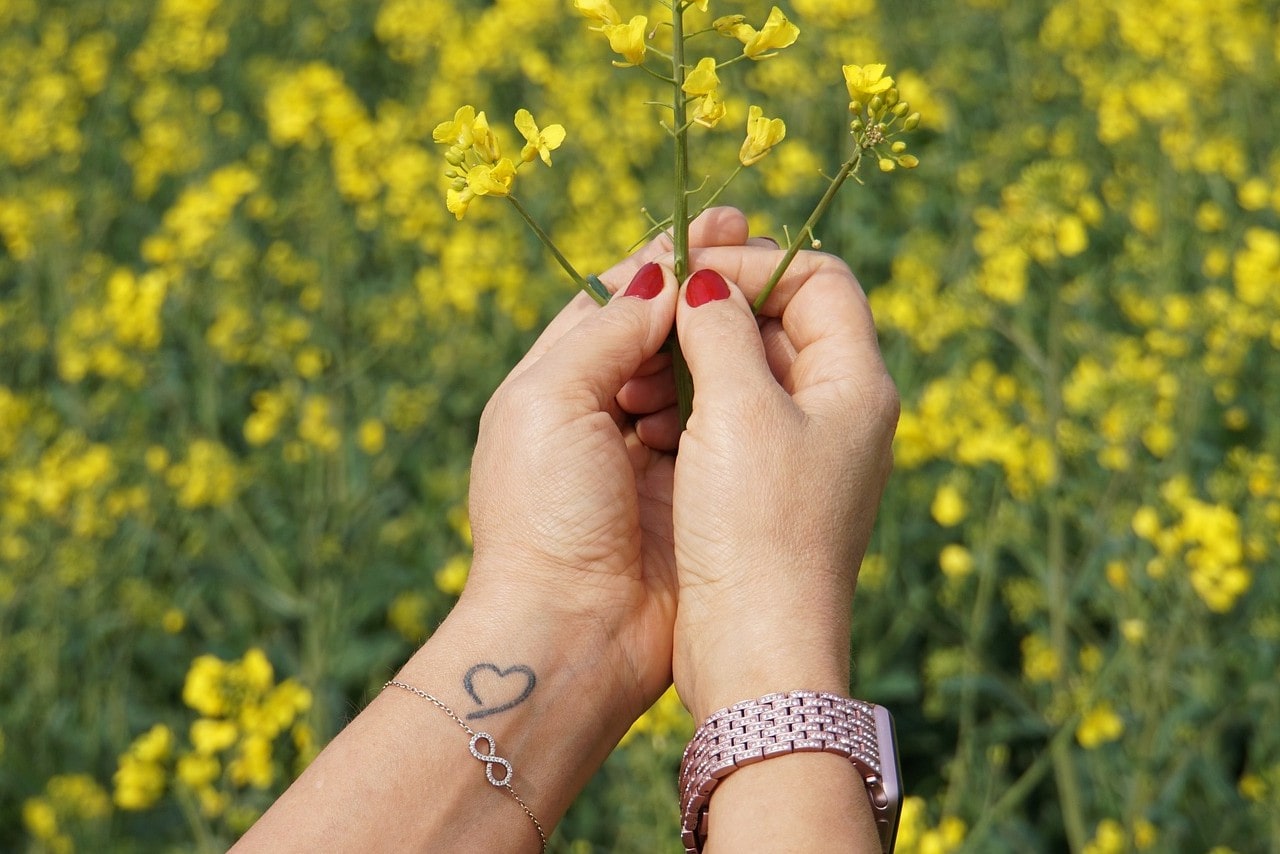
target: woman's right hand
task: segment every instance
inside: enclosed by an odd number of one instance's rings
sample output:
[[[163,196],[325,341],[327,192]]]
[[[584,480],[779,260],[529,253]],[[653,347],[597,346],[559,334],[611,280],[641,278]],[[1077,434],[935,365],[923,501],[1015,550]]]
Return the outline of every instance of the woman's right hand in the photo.
[[[779,250],[749,246],[706,249],[694,255],[695,273],[681,291],[677,314],[678,335],[695,384],[694,409],[679,443],[674,486],[674,531],[679,590],[673,665],[676,688],[698,722],[718,708],[775,691],[805,689],[848,694],[851,603],[858,570],[892,464],[891,444],[898,416],[898,395],[881,357],[867,299],[845,263],[827,254],[801,252],[768,300],[758,321],[749,306],[782,255]]]

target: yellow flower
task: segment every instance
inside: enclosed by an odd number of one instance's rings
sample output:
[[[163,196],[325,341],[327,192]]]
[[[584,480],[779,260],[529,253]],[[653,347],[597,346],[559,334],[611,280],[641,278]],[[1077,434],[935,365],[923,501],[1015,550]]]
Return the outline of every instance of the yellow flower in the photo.
[[[747,123],[747,135],[740,150],[739,159],[743,166],[750,166],[759,161],[776,145],[784,139],[786,131],[785,124],[781,118],[768,119],[764,117],[761,107],[753,105],[749,109],[749,115]]]
[[[481,159],[489,163],[495,163],[501,156],[500,147],[496,136],[491,132],[485,113],[482,111],[476,115],[472,130],[474,150]]]
[[[28,798],[23,805],[23,822],[29,833],[38,839],[48,840],[57,835],[58,830],[57,815],[53,806],[45,798]]]
[[[1109,702],[1103,701],[1086,712],[1076,729],[1076,737],[1081,746],[1087,749],[1093,749],[1103,744],[1119,739],[1124,731],[1124,720],[1113,710]]]
[[[974,561],[970,552],[963,546],[956,544],[949,544],[943,548],[939,556],[939,565],[944,574],[949,578],[958,580],[967,576],[973,571]]]
[[[189,732],[190,742],[197,753],[205,755],[212,755],[228,748],[235,743],[238,736],[236,725],[230,721],[201,718],[192,723]]]
[[[522,162],[530,162],[536,157],[540,157],[545,164],[550,166],[552,162],[550,152],[560,147],[567,135],[562,125],[554,124],[540,130],[528,109],[519,109],[515,117],[515,125],[526,141],[521,153]]]
[[[931,505],[931,514],[938,523],[946,527],[954,526],[963,520],[967,514],[968,509],[965,500],[956,487],[946,483],[938,489]]]
[[[799,36],[799,28],[788,20],[780,9],[774,5],[762,29],[754,33],[751,38],[744,43],[743,53],[750,59],[757,60],[773,56],[776,52],[793,44]]]
[[[357,433],[357,444],[366,454],[374,455],[382,451],[385,446],[386,431],[382,422],[375,418],[367,418],[360,424]]]
[[[621,17],[609,0],[575,0],[574,5],[576,10],[587,18],[604,26],[621,24]]]
[[[186,754],[179,759],[176,769],[176,776],[183,784],[192,789],[198,789],[213,782],[221,772],[221,765],[218,759],[214,757],[200,754]]]
[[[464,149],[470,148],[473,143],[473,130],[476,118],[476,112],[473,106],[465,105],[456,110],[454,120],[438,124],[433,131],[433,140],[438,143],[456,145]]]
[[[716,92],[710,92],[700,99],[692,114],[692,121],[707,128],[715,127],[727,112],[726,105]]]
[[[419,642],[428,635],[426,619],[430,603],[423,594],[413,591],[398,594],[387,609],[387,621],[406,641]]]
[[[717,63],[713,57],[705,57],[699,61],[696,67],[687,76],[682,86],[682,90],[686,93],[693,96],[704,96],[714,92],[718,87],[720,83],[716,70]]]
[[[480,165],[471,169],[467,176],[467,186],[470,191],[478,196],[490,195],[495,196],[506,196],[510,194],[510,190],[517,169],[514,164],[509,158],[502,158],[495,166]]]
[[[713,28],[723,36],[737,39],[745,44],[749,40],[754,37],[756,32],[753,27],[747,24],[745,15],[736,14],[721,17],[714,20],[712,24]]]
[[[872,64],[867,66],[848,65],[842,67],[848,93],[852,102],[865,105],[876,95],[882,95],[894,86],[894,78],[882,76],[886,67],[882,64]]]
[[[461,220],[465,214],[471,201],[475,198],[476,194],[468,186],[461,189],[449,188],[446,193],[446,206],[449,211],[454,214],[457,220]]]
[[[434,579],[437,588],[448,595],[457,596],[461,593],[466,583],[470,568],[470,558],[466,555],[457,555],[452,558],[442,567],[436,571]]]
[[[626,61],[612,63],[618,67],[627,67],[639,65],[644,61],[646,46],[646,33],[648,22],[646,16],[635,16],[626,24],[605,25],[602,30],[609,40],[611,49],[623,56]]]
[[[163,767],[157,763],[140,760],[129,753],[120,757],[118,768],[113,776],[113,799],[116,805],[123,809],[135,811],[148,809],[158,801],[164,792],[166,775]]]
[[[173,744],[173,734],[169,728],[161,724],[157,724],[134,741],[130,749],[131,754],[143,762],[161,762],[168,758]]]

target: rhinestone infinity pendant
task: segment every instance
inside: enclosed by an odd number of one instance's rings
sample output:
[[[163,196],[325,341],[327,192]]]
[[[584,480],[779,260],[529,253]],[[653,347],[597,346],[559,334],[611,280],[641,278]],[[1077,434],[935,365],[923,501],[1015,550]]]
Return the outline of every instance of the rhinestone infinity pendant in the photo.
[[[485,763],[485,771],[487,779],[495,787],[507,787],[514,771],[510,762],[496,754],[496,745],[492,736],[484,732],[477,732],[470,738],[470,752],[477,759]],[[501,779],[494,776],[493,768],[495,764],[501,765],[506,771]],[[481,739],[488,743],[488,754],[482,754],[476,746]]]

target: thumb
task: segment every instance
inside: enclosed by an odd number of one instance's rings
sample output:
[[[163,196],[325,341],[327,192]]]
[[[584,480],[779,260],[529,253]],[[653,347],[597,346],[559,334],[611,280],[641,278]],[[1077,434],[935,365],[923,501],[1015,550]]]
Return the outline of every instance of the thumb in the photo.
[[[744,395],[752,398],[781,392],[769,369],[763,344],[754,315],[743,293],[715,270],[703,269],[694,273],[684,288],[677,310],[677,327],[681,348],[693,379],[695,391],[695,410],[700,404],[716,406],[737,401]]]
[[[595,401],[601,411],[607,411],[624,384],[633,377],[642,363],[657,353],[670,331],[673,322],[677,288],[671,270],[656,262],[650,262],[639,268],[628,287],[613,296],[609,303],[589,315],[554,343],[526,374],[528,380],[571,394],[582,393]]]

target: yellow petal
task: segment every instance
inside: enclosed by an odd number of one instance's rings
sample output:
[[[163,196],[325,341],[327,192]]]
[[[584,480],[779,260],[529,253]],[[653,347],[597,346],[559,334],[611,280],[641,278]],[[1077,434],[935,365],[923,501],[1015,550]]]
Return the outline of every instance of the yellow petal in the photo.
[[[789,46],[795,42],[799,35],[799,28],[788,20],[779,8],[774,5],[763,28],[744,45],[744,54],[751,59],[762,59],[781,49]]]
[[[696,96],[704,96],[716,90],[720,83],[716,70],[716,60],[712,57],[705,57],[699,61],[695,69],[688,74],[682,88],[685,93]]]

